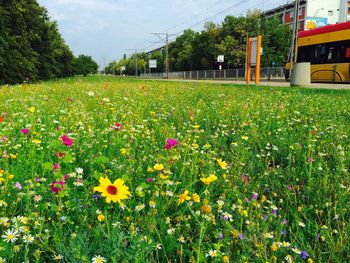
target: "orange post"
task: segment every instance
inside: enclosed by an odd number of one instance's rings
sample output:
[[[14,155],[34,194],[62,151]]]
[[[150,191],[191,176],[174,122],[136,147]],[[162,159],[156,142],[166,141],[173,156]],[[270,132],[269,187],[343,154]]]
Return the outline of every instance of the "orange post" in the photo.
[[[256,59],[256,63],[255,80],[255,84],[258,85],[260,81],[260,77],[261,59],[261,51],[262,41],[262,37],[260,34],[257,38],[257,42]]]
[[[251,57],[252,43],[252,39],[250,38],[248,38],[247,53],[247,62],[246,79],[246,84],[250,85],[251,75],[250,77],[251,73]]]

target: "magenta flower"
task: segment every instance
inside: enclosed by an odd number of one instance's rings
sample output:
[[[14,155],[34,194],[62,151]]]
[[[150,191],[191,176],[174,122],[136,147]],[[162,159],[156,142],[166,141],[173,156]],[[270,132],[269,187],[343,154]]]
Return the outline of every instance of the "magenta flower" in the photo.
[[[15,185],[16,188],[20,190],[22,189],[22,187],[20,183],[18,182],[16,182]]]
[[[168,150],[177,146],[178,142],[176,139],[170,139],[172,138],[166,140],[166,142],[165,149]]]
[[[59,165],[56,163],[54,163],[53,168],[54,170],[58,170],[59,169]]]
[[[123,128],[122,124],[120,123],[116,123],[115,125],[110,128],[113,130],[122,130]]]
[[[64,145],[68,146],[72,146],[73,144],[73,140],[70,138],[65,134],[66,135],[61,136],[62,141]]]
[[[64,191],[64,182],[62,181],[54,181],[53,183],[52,181],[50,188],[52,192],[56,194],[62,191],[63,189]]]
[[[154,178],[147,178],[147,180],[146,180],[148,183],[152,183],[154,180]]]
[[[29,129],[25,128],[23,128],[22,130],[21,128],[21,133],[25,135],[27,135],[29,133]]]

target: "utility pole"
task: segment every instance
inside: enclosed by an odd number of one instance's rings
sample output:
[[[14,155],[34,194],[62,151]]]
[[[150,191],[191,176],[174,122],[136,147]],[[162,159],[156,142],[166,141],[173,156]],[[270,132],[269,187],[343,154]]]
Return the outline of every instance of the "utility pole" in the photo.
[[[298,41],[299,21],[299,15],[298,17],[299,10],[300,0],[295,0],[294,12],[293,31],[293,39],[291,52],[290,63],[290,69],[292,73],[294,65],[297,61],[297,54],[298,44],[297,46]]]
[[[143,51],[143,49],[126,49],[129,51],[134,51],[135,59],[135,76],[138,77],[138,60],[137,56],[139,51]]]
[[[164,42],[151,42],[154,43],[165,43],[165,59],[166,75],[167,80],[169,77],[169,36],[171,35],[175,35],[177,34],[161,33],[153,33],[151,34],[155,35],[163,41]],[[164,37],[165,35],[165,39]]]

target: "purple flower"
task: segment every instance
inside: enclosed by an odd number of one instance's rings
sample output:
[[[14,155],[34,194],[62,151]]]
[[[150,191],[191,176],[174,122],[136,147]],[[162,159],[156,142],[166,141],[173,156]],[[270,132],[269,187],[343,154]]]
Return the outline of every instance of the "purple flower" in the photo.
[[[232,215],[226,212],[223,212],[221,216],[221,219],[225,221],[232,220]]]
[[[287,220],[285,219],[283,219],[282,222],[283,225],[287,224]]]
[[[245,239],[245,236],[242,232],[240,235],[239,233],[239,237],[241,240]]]
[[[254,200],[256,200],[258,195],[256,193],[252,193],[251,198]]]
[[[20,190],[22,189],[22,187],[20,183],[18,182],[16,182],[15,185],[16,188]]]
[[[154,180],[154,178],[147,178],[147,180],[146,180],[148,183],[152,183]]]
[[[178,142],[176,139],[175,139],[169,138],[171,139],[167,139],[166,142],[165,148],[166,150],[170,150],[171,148],[175,148],[177,146]]]
[[[286,230],[282,230],[281,233],[281,235],[285,236],[286,234]]]
[[[301,251],[301,256],[304,260],[308,258],[309,256],[307,252],[305,251]]]
[[[272,215],[276,215],[277,213],[277,209],[273,209],[271,212]]]
[[[95,194],[91,197],[94,199],[96,199],[100,198],[100,194]]]
[[[265,214],[263,217],[265,222],[268,218],[268,216]]]
[[[219,232],[218,236],[218,240],[223,240],[224,236],[223,238],[223,233],[221,232]]]

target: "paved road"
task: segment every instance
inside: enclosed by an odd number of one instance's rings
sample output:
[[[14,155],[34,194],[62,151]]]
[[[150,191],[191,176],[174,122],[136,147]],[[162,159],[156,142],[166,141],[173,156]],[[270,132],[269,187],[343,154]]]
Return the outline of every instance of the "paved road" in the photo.
[[[160,79],[165,81],[184,82],[195,82],[206,83],[227,84],[232,84],[245,85],[247,84],[243,81],[227,80],[198,80],[178,79]],[[325,83],[313,83],[305,88],[312,88],[331,89],[350,89],[350,84]],[[258,85],[262,86],[283,87],[290,87],[290,83],[288,82],[280,81],[282,82],[276,81],[274,82],[262,82]],[[159,79],[153,79],[156,80],[161,80]],[[150,79],[146,79],[144,80],[148,80]],[[256,84],[251,84],[254,85]]]

